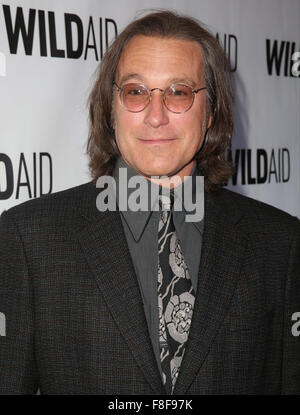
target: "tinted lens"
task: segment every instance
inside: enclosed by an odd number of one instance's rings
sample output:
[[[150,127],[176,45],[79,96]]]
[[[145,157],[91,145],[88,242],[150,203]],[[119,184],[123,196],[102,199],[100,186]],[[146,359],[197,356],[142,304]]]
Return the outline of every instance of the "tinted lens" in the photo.
[[[191,88],[185,85],[178,84],[172,85],[166,89],[164,98],[165,104],[170,111],[178,113],[184,112],[188,110],[191,106],[194,98],[193,93]]]
[[[122,89],[121,98],[123,105],[129,110],[134,112],[138,112],[143,110],[146,106],[148,104],[149,98],[148,90],[141,85],[133,83],[125,85]]]

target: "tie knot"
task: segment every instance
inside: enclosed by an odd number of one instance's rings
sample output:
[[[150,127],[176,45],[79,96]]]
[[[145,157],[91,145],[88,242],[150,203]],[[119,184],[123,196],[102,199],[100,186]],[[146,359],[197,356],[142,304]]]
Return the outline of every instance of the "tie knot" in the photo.
[[[173,210],[174,202],[174,196],[173,192],[171,192],[167,195],[168,194],[161,194],[161,192],[160,191],[159,199],[159,203],[161,210],[169,211]]]

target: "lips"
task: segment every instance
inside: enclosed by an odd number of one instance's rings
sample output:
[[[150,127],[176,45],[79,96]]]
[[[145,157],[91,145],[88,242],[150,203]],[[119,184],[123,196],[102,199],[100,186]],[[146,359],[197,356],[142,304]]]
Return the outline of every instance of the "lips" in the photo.
[[[139,138],[140,141],[146,144],[166,144],[176,140],[175,138],[167,138],[159,137],[157,138],[149,138],[143,139],[145,138]]]

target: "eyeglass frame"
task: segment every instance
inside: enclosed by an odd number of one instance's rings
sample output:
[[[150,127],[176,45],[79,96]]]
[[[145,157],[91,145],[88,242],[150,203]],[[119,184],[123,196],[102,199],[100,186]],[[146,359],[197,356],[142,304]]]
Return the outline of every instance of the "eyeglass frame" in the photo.
[[[155,88],[149,89],[146,85],[137,83],[133,83],[146,89],[148,93],[148,102],[142,110],[136,111],[129,110],[124,104],[122,101],[120,94],[124,88],[124,86],[122,87],[118,86],[116,82],[114,80],[113,85],[114,87],[115,85],[119,93],[119,96],[120,102],[124,109],[128,111],[133,113],[137,113],[141,112],[146,109],[149,104],[150,104],[152,97],[152,92],[155,90],[159,90],[161,93],[163,103],[167,110],[173,113],[178,114],[182,114],[188,111],[193,105],[195,97],[195,94],[203,90],[207,87],[203,87],[198,89],[192,89],[192,87],[188,85],[181,83],[171,84],[163,90],[163,89],[159,88]],[[176,85],[179,85],[184,86],[190,89],[193,95],[193,98],[191,103],[189,107],[185,110],[180,112],[176,112],[169,109],[166,104],[165,101],[165,94],[166,90]],[[129,84],[124,84],[127,85]]]

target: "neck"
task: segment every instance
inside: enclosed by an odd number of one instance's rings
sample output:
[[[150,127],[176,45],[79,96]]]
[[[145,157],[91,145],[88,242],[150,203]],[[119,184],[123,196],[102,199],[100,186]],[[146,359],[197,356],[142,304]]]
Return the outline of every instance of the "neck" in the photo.
[[[165,187],[170,189],[176,187],[180,185],[184,182],[185,178],[191,175],[196,165],[196,161],[194,159],[192,162],[187,165],[182,169],[178,172],[169,175],[161,176],[152,176],[148,177],[144,176],[146,179],[154,183],[159,186]]]

